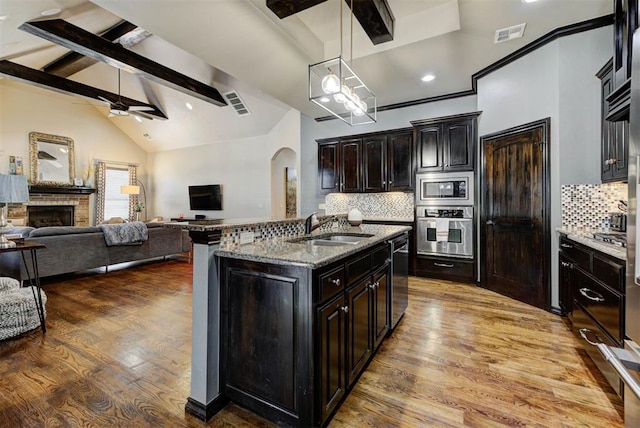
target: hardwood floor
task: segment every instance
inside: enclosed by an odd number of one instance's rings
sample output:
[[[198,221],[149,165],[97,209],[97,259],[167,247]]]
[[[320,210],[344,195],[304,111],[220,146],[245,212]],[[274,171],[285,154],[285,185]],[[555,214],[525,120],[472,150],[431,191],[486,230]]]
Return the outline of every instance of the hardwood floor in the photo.
[[[622,427],[622,404],[569,331],[562,318],[474,286],[411,277],[410,282],[410,306],[394,334],[388,338],[332,420],[331,427],[392,426],[476,426]],[[19,337],[0,342],[0,427],[82,426],[197,427],[206,425],[183,411],[190,383],[191,265],[183,260],[172,260],[84,276],[74,276],[44,285],[49,300],[46,337],[37,329]],[[268,422],[231,403],[205,426],[272,426]]]

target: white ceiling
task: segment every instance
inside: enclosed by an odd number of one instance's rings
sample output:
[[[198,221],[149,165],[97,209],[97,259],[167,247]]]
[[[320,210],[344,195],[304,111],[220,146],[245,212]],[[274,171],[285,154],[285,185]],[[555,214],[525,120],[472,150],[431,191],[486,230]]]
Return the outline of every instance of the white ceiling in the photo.
[[[219,107],[156,84],[151,85],[170,120],[137,122],[131,117],[115,117],[109,119],[147,151],[165,150],[266,134],[292,107],[312,117],[326,116],[326,112],[308,101],[307,65],[339,55],[340,51],[340,0],[331,0],[280,21],[265,5],[264,0],[0,0],[0,16],[7,16],[0,24],[0,57],[37,69],[65,53],[65,49],[16,28],[23,22],[38,18],[43,10],[61,8],[59,17],[94,33],[103,31],[123,18],[155,34],[132,49],[140,54],[224,91],[236,89],[253,114],[238,118],[230,107]],[[387,0],[396,20],[394,40],[374,47],[356,20],[353,30],[353,69],[376,94],[379,106],[453,93],[471,89],[471,75],[556,28],[612,13],[613,0],[542,0],[528,5],[519,0]],[[101,62],[86,69],[70,78],[117,93],[117,72]],[[493,44],[495,30],[522,23],[527,24],[523,38],[500,44]],[[137,77],[123,73],[122,93],[127,97],[147,101]],[[343,56],[349,60],[349,8],[343,7]],[[419,79],[425,72],[437,75],[433,82],[423,83]],[[193,112],[184,108],[185,101],[195,106]],[[145,140],[143,133],[151,135],[152,141]],[[345,133],[354,132],[345,125]],[[70,102],[84,103],[70,97]],[[106,106],[100,106],[101,111],[108,112]]]

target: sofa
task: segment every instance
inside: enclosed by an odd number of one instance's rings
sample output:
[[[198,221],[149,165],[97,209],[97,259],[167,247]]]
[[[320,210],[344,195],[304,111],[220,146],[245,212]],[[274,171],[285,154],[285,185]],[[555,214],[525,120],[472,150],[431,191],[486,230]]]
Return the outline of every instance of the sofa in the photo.
[[[140,244],[130,245],[107,246],[101,227],[97,226],[84,227],[72,226],[61,226],[34,228],[30,227],[15,227],[12,233],[20,233],[24,239],[44,244],[47,248],[36,251],[40,278],[44,277],[102,267],[108,268],[109,265],[125,262],[156,258],[191,251],[191,241],[186,230],[164,228],[161,223],[147,223],[148,239]],[[29,279],[20,252],[6,252],[0,254],[0,274],[23,281]],[[24,253],[30,270],[32,265],[29,253]]]

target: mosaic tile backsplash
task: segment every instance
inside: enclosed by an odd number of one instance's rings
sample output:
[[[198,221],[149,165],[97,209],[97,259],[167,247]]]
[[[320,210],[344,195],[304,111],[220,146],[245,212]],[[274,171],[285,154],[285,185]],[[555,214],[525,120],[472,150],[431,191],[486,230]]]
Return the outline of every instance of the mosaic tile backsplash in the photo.
[[[611,183],[607,184],[565,185],[561,187],[562,221],[562,227],[568,229],[597,229],[609,227],[609,213],[616,213],[621,211],[618,207],[620,200],[627,201],[627,183]]]
[[[414,193],[390,192],[385,193],[355,194],[337,193],[327,194],[325,202],[326,207],[325,211],[327,215],[336,214],[347,214],[351,209],[356,208],[362,212],[364,219],[379,220],[413,221],[414,215]]]

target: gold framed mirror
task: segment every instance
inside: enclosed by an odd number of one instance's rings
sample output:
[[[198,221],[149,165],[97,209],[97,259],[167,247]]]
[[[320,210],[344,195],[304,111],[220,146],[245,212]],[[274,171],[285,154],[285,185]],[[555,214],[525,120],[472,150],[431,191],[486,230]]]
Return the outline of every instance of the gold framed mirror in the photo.
[[[60,186],[72,184],[75,177],[74,143],[71,138],[54,135],[35,132],[30,132],[29,137],[30,171],[30,178],[31,184],[47,186]]]

